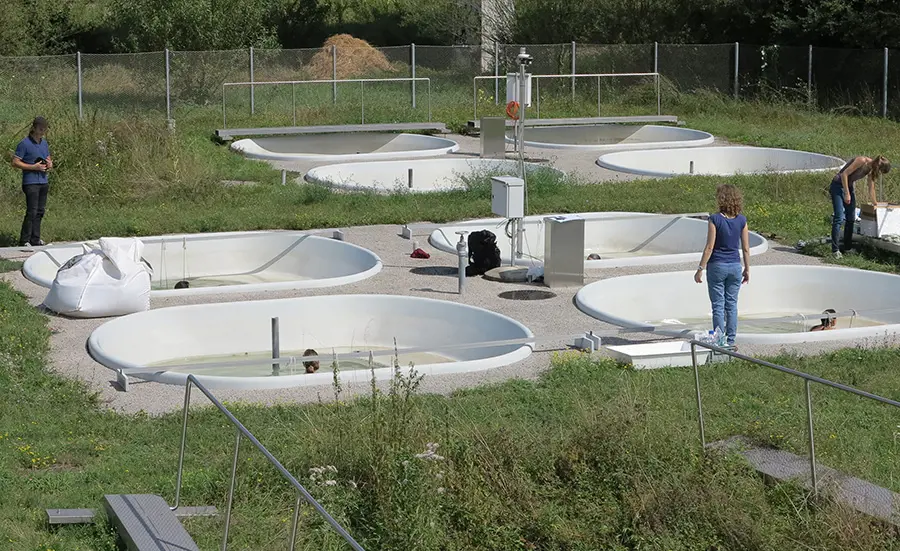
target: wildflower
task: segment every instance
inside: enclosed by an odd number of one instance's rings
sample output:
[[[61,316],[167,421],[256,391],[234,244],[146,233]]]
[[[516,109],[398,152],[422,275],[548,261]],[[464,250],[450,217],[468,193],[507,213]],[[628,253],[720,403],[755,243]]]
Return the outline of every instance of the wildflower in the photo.
[[[422,453],[414,455],[416,458],[421,459],[435,461],[439,461],[444,459],[444,457],[437,454],[436,451],[439,446],[440,445],[436,443],[430,442],[426,444],[426,450]]]
[[[437,488],[437,493],[439,494],[443,494],[445,493],[445,489],[446,488],[441,487]]]
[[[337,481],[328,479],[330,480],[324,480],[324,485],[329,486],[333,486],[337,485]]]

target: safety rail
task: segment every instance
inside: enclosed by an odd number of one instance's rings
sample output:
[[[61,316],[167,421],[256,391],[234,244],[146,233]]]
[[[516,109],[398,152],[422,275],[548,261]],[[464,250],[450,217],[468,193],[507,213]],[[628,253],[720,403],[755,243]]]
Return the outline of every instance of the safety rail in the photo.
[[[297,493],[293,514],[289,549],[293,551],[295,547],[301,500],[305,500],[355,551],[365,551],[363,547],[326,511],[297,480],[215,396],[193,375],[188,375],[185,385],[185,392],[182,433],[177,475],[175,503],[169,508],[174,511],[180,506],[180,500],[190,401],[192,387],[196,386],[236,428],[236,438],[225,515],[225,524],[221,547],[222,551],[227,551],[229,529],[239,453],[242,438],[246,437],[294,488]]]
[[[249,86],[253,89],[258,86],[275,85],[291,85],[293,126],[297,125],[296,100],[296,84],[331,84],[336,88],[337,84],[344,83],[360,83],[361,120],[361,124],[365,124],[365,83],[404,82],[410,82],[414,86],[416,82],[427,82],[428,122],[431,122],[432,114],[431,89],[431,79],[426,77],[399,77],[397,78],[340,79],[303,80],[289,81],[263,81],[245,82],[223,83],[222,103],[223,113],[223,129],[227,127],[226,100],[226,91],[228,87]],[[251,108],[251,116],[253,113],[253,108]]]
[[[700,385],[699,366],[697,359],[697,346],[705,348],[714,352],[804,379],[807,415],[807,428],[811,483],[814,496],[818,494],[818,482],[815,452],[814,425],[811,390],[811,383],[815,382],[829,387],[895,407],[900,408],[900,402],[813,375],[741,354],[729,349],[691,339],[690,343],[694,375],[700,437],[702,449],[706,450],[706,442]]]
[[[572,80],[572,97],[574,102],[575,94],[575,78],[597,78],[597,100],[598,118],[601,114],[601,96],[600,79],[615,77],[654,77],[655,81],[657,105],[657,115],[661,115],[660,72],[637,72],[635,73],[601,73],[579,74],[558,74],[552,75],[532,74],[531,79],[535,81],[535,90],[533,95],[535,99],[536,117],[540,119],[540,79],[559,79],[564,78]],[[473,77],[473,119],[477,119],[478,93],[478,80],[493,80],[497,82],[495,86],[495,94],[499,94],[499,80],[507,79],[507,75],[482,75]],[[495,98],[496,103],[500,98]]]

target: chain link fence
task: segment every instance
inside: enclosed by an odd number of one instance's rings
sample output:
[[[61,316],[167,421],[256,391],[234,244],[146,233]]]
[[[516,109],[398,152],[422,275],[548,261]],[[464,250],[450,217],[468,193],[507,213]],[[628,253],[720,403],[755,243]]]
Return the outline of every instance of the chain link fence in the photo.
[[[230,126],[297,125],[456,119],[474,103],[480,115],[502,115],[505,103],[507,73],[518,72],[516,57],[523,45],[535,60],[528,70],[535,75],[590,75],[614,73],[660,73],[664,113],[667,99],[677,93],[709,91],[743,99],[797,102],[828,111],[900,117],[900,58],[892,64],[888,50],[860,50],[739,44],[637,44],[603,45],[570,43],[566,44],[463,46],[400,46],[358,50],[335,47],[287,50],[171,51],[124,54],[82,54],[36,57],[0,57],[0,107],[5,125],[22,124],[38,112],[55,116],[65,112],[125,117],[135,114],[170,119],[228,120]],[[656,113],[655,77],[541,78],[534,90],[542,117]],[[224,87],[225,82],[245,85]]]

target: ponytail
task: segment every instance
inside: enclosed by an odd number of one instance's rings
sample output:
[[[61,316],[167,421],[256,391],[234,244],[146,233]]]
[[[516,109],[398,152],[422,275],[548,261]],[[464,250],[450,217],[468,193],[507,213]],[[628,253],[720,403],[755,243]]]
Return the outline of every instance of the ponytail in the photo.
[[[878,155],[873,161],[873,172],[880,174],[884,174],[888,173],[891,169],[891,165],[889,160],[882,155]]]

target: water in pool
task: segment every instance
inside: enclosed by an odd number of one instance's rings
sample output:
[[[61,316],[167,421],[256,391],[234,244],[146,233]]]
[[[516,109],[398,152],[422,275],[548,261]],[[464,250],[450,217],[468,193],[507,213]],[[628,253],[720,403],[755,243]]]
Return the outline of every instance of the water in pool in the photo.
[[[200,288],[262,283],[271,283],[285,281],[296,281],[303,280],[308,278],[294,274],[282,274],[271,272],[265,272],[256,274],[218,275],[199,277],[188,277],[183,280],[173,277],[151,281],[151,290],[161,290],[176,289],[175,285],[181,281],[187,281],[190,288]]]
[[[148,364],[149,367],[160,367],[246,360],[260,360],[259,364],[235,367],[186,369],[172,370],[181,373],[194,373],[199,375],[237,377],[256,377],[273,376],[270,350],[246,353],[198,356],[179,358]],[[367,346],[363,348],[340,347],[316,348],[320,358],[320,368],[318,373],[331,371],[331,358],[332,352],[339,354],[343,353],[392,350],[388,347]],[[400,366],[405,367],[411,363],[420,365],[453,362],[455,360],[433,353],[415,353],[407,354],[401,353],[398,358]],[[366,358],[340,360],[338,368],[342,371],[370,369]],[[306,373],[302,362],[298,361],[295,365],[281,364],[280,375],[300,375]],[[374,356],[375,368],[391,366],[393,355]],[[299,350],[285,350],[280,353],[282,357],[294,356],[301,357],[305,349]]]
[[[788,333],[805,332],[814,326],[820,324],[819,313],[807,313],[808,319],[804,320],[790,321],[775,320],[770,318],[795,316],[799,313],[775,312],[768,313],[756,313],[749,315],[739,315],[738,332],[743,333],[765,334],[772,333]],[[684,325],[686,329],[692,332],[711,330],[711,315],[700,318],[693,318],[687,317],[645,321],[644,323],[663,327],[670,326],[674,329],[678,329],[680,324]],[[837,318],[836,329],[841,329],[878,326],[884,323],[859,316],[842,316]]]

